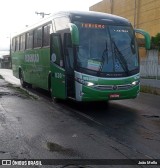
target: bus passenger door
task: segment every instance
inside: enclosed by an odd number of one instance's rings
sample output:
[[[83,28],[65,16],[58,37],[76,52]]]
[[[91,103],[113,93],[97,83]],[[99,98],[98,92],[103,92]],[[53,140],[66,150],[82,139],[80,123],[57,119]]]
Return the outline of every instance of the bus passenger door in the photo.
[[[51,96],[56,98],[65,99],[66,97],[66,86],[65,71],[63,63],[63,57],[62,42],[60,34],[54,33],[52,35],[51,33],[50,44],[50,54],[51,72]]]
[[[73,47],[71,39],[71,34],[69,33],[64,33],[64,52],[65,62],[66,78],[67,93],[67,97],[74,98],[75,98],[75,82],[74,67],[74,56]]]

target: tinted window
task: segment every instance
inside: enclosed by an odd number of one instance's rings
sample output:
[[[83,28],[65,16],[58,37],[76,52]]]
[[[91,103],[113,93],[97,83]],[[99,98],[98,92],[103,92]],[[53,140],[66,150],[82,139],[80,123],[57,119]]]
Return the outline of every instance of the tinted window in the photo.
[[[15,38],[13,38],[12,41],[12,51],[15,51]]]
[[[25,50],[25,34],[24,34],[20,36],[20,50]]]
[[[42,45],[42,27],[35,29],[34,32],[34,48],[39,47],[43,46]]]
[[[26,49],[30,49],[33,48],[33,32],[31,31],[30,33],[29,31],[26,35]]]
[[[19,37],[16,37],[16,51],[19,51]]]
[[[60,34],[54,34],[51,39],[52,40],[51,43],[52,44],[51,49],[51,54],[52,52],[51,58],[51,62],[55,63],[61,66],[63,66],[63,62],[62,51],[62,45],[61,38]]]
[[[51,25],[50,24],[45,26],[44,25],[43,39],[43,46],[49,46],[50,42],[50,31]]]

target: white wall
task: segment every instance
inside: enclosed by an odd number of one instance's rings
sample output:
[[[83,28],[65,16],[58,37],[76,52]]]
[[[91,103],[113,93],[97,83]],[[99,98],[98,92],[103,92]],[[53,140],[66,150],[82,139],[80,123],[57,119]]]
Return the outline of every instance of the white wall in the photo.
[[[141,77],[152,78],[160,79],[160,59],[158,62],[158,50],[150,50],[148,51],[147,52],[147,57],[145,59],[141,60],[140,65],[140,71]]]

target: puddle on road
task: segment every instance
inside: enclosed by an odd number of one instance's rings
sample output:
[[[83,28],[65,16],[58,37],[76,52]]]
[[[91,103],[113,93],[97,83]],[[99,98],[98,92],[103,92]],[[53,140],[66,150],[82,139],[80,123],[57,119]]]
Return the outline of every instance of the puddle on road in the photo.
[[[152,119],[151,120],[152,123],[160,128],[160,116],[156,115],[141,115],[144,117],[148,119]]]
[[[65,148],[62,146],[58,144],[51,142],[47,142],[47,147],[49,150],[49,151],[53,152],[57,152],[61,154],[72,156],[76,156],[77,154],[74,150],[69,148]]]
[[[11,93],[7,92],[0,91],[0,97],[8,95],[11,95],[9,94]]]
[[[156,141],[160,142],[160,139],[157,138],[159,137],[157,137],[153,134],[148,132],[144,132],[142,135],[143,138],[147,140]]]
[[[148,123],[150,123],[152,129],[154,133],[156,133],[160,134],[160,116],[158,115],[141,115],[146,118],[144,119],[146,119]]]
[[[142,115],[143,117],[148,118],[157,118],[158,119],[159,118],[160,120],[160,116],[156,115]]]
[[[143,133],[141,134],[143,138],[148,139],[153,139],[154,138],[154,134],[150,132],[143,131]]]
[[[4,96],[16,96],[24,99],[29,98],[27,95],[22,94],[18,93],[14,93],[8,92],[0,91],[0,98],[2,98]]]
[[[36,96],[30,94],[25,90],[22,89],[22,88],[15,86],[11,84],[4,84],[6,85],[1,85],[0,88],[0,98],[2,98],[4,96],[15,96],[25,99],[33,98],[31,99],[37,99],[37,97],[34,97]]]
[[[7,152],[3,151],[0,151],[1,154],[5,154]]]
[[[57,151],[55,152],[65,151],[66,149],[59,145],[51,142],[47,142],[47,146],[50,151],[54,152]]]

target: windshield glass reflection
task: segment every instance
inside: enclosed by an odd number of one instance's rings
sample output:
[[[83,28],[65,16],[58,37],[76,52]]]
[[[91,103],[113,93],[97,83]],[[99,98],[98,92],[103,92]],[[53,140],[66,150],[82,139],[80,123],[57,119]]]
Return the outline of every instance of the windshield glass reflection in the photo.
[[[77,25],[79,29],[80,39],[80,43],[77,55],[77,63],[78,67],[98,72],[107,73],[124,73],[128,74],[128,72],[138,69],[139,65],[138,64],[138,57],[136,43],[135,43],[133,30],[129,27],[119,26],[108,26],[104,25],[92,24],[76,22],[76,26]]]

